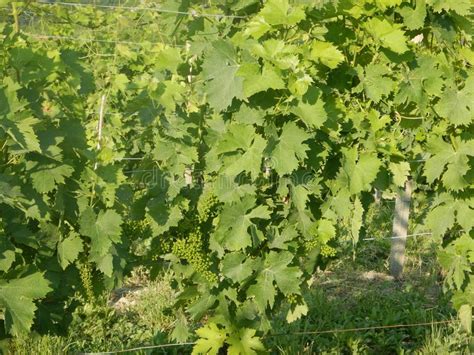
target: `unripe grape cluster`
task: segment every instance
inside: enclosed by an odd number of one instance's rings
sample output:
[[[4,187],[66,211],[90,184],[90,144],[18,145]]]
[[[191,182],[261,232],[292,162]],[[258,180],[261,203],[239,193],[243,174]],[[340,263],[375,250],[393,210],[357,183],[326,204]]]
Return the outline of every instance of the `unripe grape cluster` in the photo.
[[[85,295],[88,301],[92,301],[96,298],[95,297],[93,290],[92,270],[89,262],[83,262],[80,266],[80,276],[81,282],[85,292]]]
[[[315,223],[310,229],[309,232],[311,235],[312,239],[304,241],[304,247],[307,252],[308,252],[318,247],[320,248],[320,255],[327,258],[336,256],[336,249],[327,244],[327,242],[323,241],[322,242],[318,236],[318,229]]]
[[[144,219],[140,220],[128,220],[127,222],[123,224],[122,228],[122,232],[125,237],[128,237],[132,239],[141,238],[145,238],[151,236],[151,230],[148,222]]]
[[[328,245],[322,245],[320,251],[320,252],[323,257],[327,257],[327,258],[336,256],[336,249]]]
[[[286,298],[289,304],[297,304],[298,302],[298,297],[299,299],[298,295],[294,294],[290,294],[286,296]]]
[[[197,207],[198,217],[198,222],[202,224],[206,222],[210,219],[215,217],[217,214],[217,210],[216,208],[219,202],[219,201],[213,192],[209,191],[204,193],[199,200]]]
[[[180,258],[185,259],[188,263],[192,265],[195,271],[200,274],[208,281],[212,283],[217,281],[217,276],[210,271],[211,262],[205,253],[203,246],[203,241],[202,234],[198,229],[189,233],[188,237],[178,239],[173,245],[172,250],[173,254]]]

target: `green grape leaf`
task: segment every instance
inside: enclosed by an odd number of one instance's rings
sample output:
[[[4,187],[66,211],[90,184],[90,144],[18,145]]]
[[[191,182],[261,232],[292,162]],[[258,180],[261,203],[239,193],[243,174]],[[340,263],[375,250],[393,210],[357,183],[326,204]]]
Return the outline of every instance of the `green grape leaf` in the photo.
[[[461,289],[463,285],[466,276],[465,272],[469,273],[471,269],[469,262],[466,258],[458,254],[452,244],[442,250],[438,254],[438,259],[440,264],[443,268],[447,270],[447,274],[446,279],[447,283],[453,288],[457,289]]]
[[[472,282],[472,278],[470,278],[469,282],[465,288],[464,290],[459,290],[455,291],[452,300],[454,308],[458,310],[464,305],[470,305],[471,307],[474,306],[474,283]]]
[[[235,282],[239,282],[240,283],[252,275],[255,268],[255,262],[251,259],[247,259],[243,253],[239,252],[227,253],[222,260],[222,271],[223,275]]]
[[[376,5],[382,10],[384,11],[388,8],[397,6],[401,4],[403,0],[375,0]]]
[[[463,256],[464,257],[470,262],[474,262],[474,238],[472,238],[466,233],[464,234],[463,234],[457,239],[452,243],[455,249],[458,254]],[[458,217],[458,222],[459,220],[459,214]]]
[[[270,211],[266,206],[262,205],[256,206],[256,199],[252,196],[246,196],[240,201],[229,205],[225,205],[221,213],[219,223],[211,240],[211,246],[217,247],[219,245],[223,246],[225,249],[235,251],[244,249],[252,244],[251,237],[249,233],[248,228],[254,224],[253,219],[270,219]]]
[[[468,125],[474,121],[474,94],[466,90],[462,90],[458,91],[457,89],[447,88],[443,93],[439,102],[435,106],[436,112],[442,117],[447,119],[456,126],[464,125]]]
[[[310,59],[317,61],[323,64],[331,69],[335,69],[340,64],[344,61],[345,58],[342,52],[334,45],[332,43],[319,41],[313,41],[312,43],[311,50]]]
[[[440,205],[429,211],[426,217],[425,222],[426,226],[429,227],[432,232],[434,236],[444,235],[450,228],[454,226],[455,222],[455,211],[452,206],[444,205]]]
[[[292,205],[296,208],[296,212],[292,215],[296,220],[297,226],[300,231],[305,235],[310,227],[312,223],[311,215],[308,210],[306,206],[307,202],[309,198],[310,192],[304,185],[299,185],[293,186],[292,184],[290,191],[290,198]]]
[[[110,249],[114,243],[120,242],[121,236],[121,228],[122,220],[120,215],[113,210],[102,211],[101,210],[97,216],[91,207],[87,207],[82,213],[80,219],[80,233],[85,236],[91,238],[90,257],[91,261],[98,263],[99,268],[107,276],[111,276],[110,259],[103,259],[110,254]]]
[[[288,243],[298,237],[298,233],[296,229],[291,226],[287,226],[280,232],[277,230],[273,230],[270,234],[269,232],[269,237],[270,241],[269,248],[274,249],[278,249],[287,250],[289,246]]]
[[[295,266],[287,266],[293,261],[293,255],[287,251],[278,252],[272,251],[267,255],[255,280],[255,284],[251,285],[247,291],[247,298],[253,298],[260,312],[265,312],[268,306],[273,308],[277,291],[274,285],[274,281],[284,295],[295,294],[300,294],[300,278],[302,274],[301,270]]]
[[[247,37],[252,37],[256,39],[258,39],[268,32],[272,31],[272,26],[266,22],[264,18],[261,16],[257,16],[247,22],[245,27],[244,34]]]
[[[463,229],[466,233],[471,233],[470,232],[474,227],[474,202],[468,203],[463,201],[457,205],[457,215],[456,213],[457,218],[456,218],[459,224]],[[473,255],[473,260],[474,258],[474,253]],[[474,262],[474,260],[470,261]]]
[[[36,307],[33,301],[45,297],[51,290],[49,283],[41,272],[37,272],[26,276],[11,280],[0,280],[0,307],[5,309],[5,323],[6,331],[16,336],[27,333],[30,329],[33,322]]]
[[[15,260],[16,257],[15,246],[8,240],[6,235],[2,234],[0,229],[0,271],[4,272],[8,271]]]
[[[270,0],[265,3],[265,5],[259,14],[265,21],[267,23],[273,26],[282,25],[286,25],[290,26],[295,25],[301,21],[305,18],[305,14],[304,10],[298,7],[290,7],[288,0]]]
[[[208,98],[210,106],[218,112],[223,110],[230,106],[234,98],[244,99],[243,84],[243,78],[237,75],[239,68],[237,61],[237,55],[235,49],[230,42],[220,40],[212,43],[212,49],[204,58],[202,74],[204,78],[207,82],[205,88]]]
[[[466,60],[472,67],[474,64],[474,50],[473,50],[470,48],[464,47],[459,49],[459,52],[463,59]]]
[[[416,6],[414,9],[410,6],[406,6],[399,10],[399,11],[402,16],[404,21],[404,25],[410,30],[414,30],[422,28],[424,25],[427,13],[426,4],[426,0],[416,0]]]
[[[389,169],[391,172],[393,176],[393,181],[396,186],[400,187],[404,187],[408,177],[410,174],[410,164],[407,162],[393,163],[393,162],[389,164]]]
[[[261,313],[265,313],[268,307],[273,308],[275,300],[276,292],[275,286],[273,284],[273,278],[271,274],[267,273],[261,273],[256,277],[256,282],[249,287],[247,291],[247,296],[254,299],[258,309]]]
[[[161,70],[165,69],[171,71],[172,73],[176,73],[177,69],[180,64],[180,57],[181,57],[179,48],[173,47],[169,47],[167,46],[161,50],[157,57],[156,62],[156,68]]]
[[[283,126],[282,131],[277,143],[272,152],[271,155],[273,166],[276,172],[280,175],[290,174],[298,167],[298,163],[302,161],[307,157],[306,152],[309,148],[307,144],[303,144],[304,141],[308,140],[311,136],[292,122],[288,122]]]
[[[429,56],[422,56],[417,59],[418,67],[411,70],[406,74],[404,79],[399,86],[399,90],[394,101],[400,103],[406,103],[413,102],[419,105],[420,111],[430,104],[430,100],[429,95],[439,96],[441,95],[444,82],[443,78],[444,74],[443,71],[437,68],[438,64],[436,58]]]
[[[262,72],[260,70],[260,66],[255,63],[243,63],[240,67],[236,75],[243,77],[243,88],[244,98],[247,98],[257,93],[272,89],[276,90],[285,88],[285,84],[281,77],[281,75],[277,69],[268,64],[263,66]]]
[[[405,36],[405,32],[401,30],[399,25],[392,24],[385,19],[372,18],[366,22],[365,27],[370,35],[383,47],[389,49],[394,52],[398,54],[402,54],[408,51],[407,43],[407,39]]]
[[[161,235],[166,232],[172,227],[176,227],[183,218],[183,214],[182,209],[186,206],[182,206],[181,203],[167,204],[163,197],[158,197],[149,199],[146,209],[146,218],[150,223],[152,230],[155,235]]]
[[[440,178],[446,168],[446,171],[442,177],[443,185],[450,190],[455,191],[463,190],[468,184],[464,177],[470,169],[469,160],[468,156],[474,156],[474,140],[464,141],[456,140],[456,151],[450,143],[443,142],[442,138],[432,138],[428,140],[428,150],[432,155],[425,163],[424,175],[426,176],[429,183],[433,183],[436,179]]]
[[[381,167],[381,162],[375,154],[371,153],[361,153],[359,157],[355,148],[350,150],[345,150],[345,157],[343,165],[339,174],[339,178],[349,187],[349,191],[353,194],[357,194],[363,191],[367,191],[371,189],[371,184],[375,179]]]
[[[315,87],[311,87],[300,101],[299,99],[297,106],[292,109],[292,113],[293,113],[303,120],[303,121],[308,127],[318,129],[327,121],[328,115],[324,107],[325,103],[321,96],[321,92]]]
[[[178,315],[176,323],[173,330],[170,335],[171,339],[172,339],[178,342],[186,342],[189,338],[191,334],[190,335],[190,330],[188,325],[188,321],[185,316],[181,311]]]
[[[43,193],[47,193],[55,189],[57,185],[65,183],[65,178],[70,177],[74,171],[73,167],[66,165],[60,165],[62,166],[51,167],[39,170],[34,172],[30,175],[32,180],[33,186],[38,192]]]
[[[325,244],[335,237],[336,235],[336,229],[334,225],[330,220],[325,219],[321,219],[316,222],[316,236],[321,243]]]
[[[18,149],[15,147],[14,151],[18,153],[29,152],[41,152],[40,143],[38,137],[36,133],[35,127],[40,121],[35,118],[29,117],[23,119],[19,121],[12,121],[5,119],[0,120],[0,127],[3,128],[13,141],[17,143],[22,149]]]
[[[263,344],[259,338],[255,336],[256,331],[255,329],[241,328],[236,331],[232,332],[226,341],[229,345],[228,352],[229,355],[255,355],[259,352],[264,351],[265,349]]]
[[[211,294],[207,291],[201,292],[200,297],[188,306],[187,310],[194,320],[198,320],[216,303],[217,297]]]
[[[214,191],[220,202],[227,203],[229,204],[240,201],[244,196],[249,195],[254,195],[256,191],[256,187],[254,185],[246,184],[240,184],[227,176],[218,176],[218,178],[213,185]]]
[[[458,191],[462,190],[468,186],[469,184],[464,177],[468,172],[471,168],[469,162],[469,158],[465,155],[457,154],[452,157],[442,178],[443,184],[448,190],[453,191]]]
[[[224,344],[224,343],[227,338],[227,334],[225,329],[221,329],[214,323],[209,323],[196,330],[196,334],[200,337],[196,343],[193,348],[192,355],[200,354],[204,354],[217,355]]]
[[[83,242],[79,235],[75,232],[71,232],[68,236],[60,241],[57,246],[59,262],[62,268],[65,269],[70,264],[76,260],[78,256],[83,250]]]
[[[428,182],[432,183],[441,176],[445,168],[446,164],[448,164],[450,160],[456,153],[453,148],[451,144],[445,142],[440,138],[432,138],[428,143],[428,151],[433,154],[426,162],[424,168],[424,174],[426,177]]]
[[[288,266],[292,261],[294,257],[290,252],[286,251],[277,252],[271,251],[266,257],[264,263],[264,268],[261,273],[263,274],[266,279],[274,280],[281,291],[284,295],[295,294],[299,294],[300,290],[299,286],[300,284],[299,280],[302,274],[302,273],[298,267]]]
[[[258,134],[253,134],[248,137],[254,137],[253,142],[245,147],[240,147],[243,151],[243,153],[238,153],[227,159],[222,171],[223,175],[234,176],[244,171],[248,171],[255,180],[258,177],[262,169],[262,160],[264,149],[266,148],[267,142]]]
[[[472,7],[472,2],[469,0],[427,0],[428,4],[431,5],[436,12],[447,11],[453,11],[461,15],[466,15],[470,14],[470,11]]]
[[[390,73],[386,65],[380,64],[370,64],[363,70],[358,67],[358,71],[360,82],[359,86],[355,89],[358,91],[364,90],[367,97],[377,103],[384,97],[389,96],[395,88],[396,84],[395,81],[390,78]]]

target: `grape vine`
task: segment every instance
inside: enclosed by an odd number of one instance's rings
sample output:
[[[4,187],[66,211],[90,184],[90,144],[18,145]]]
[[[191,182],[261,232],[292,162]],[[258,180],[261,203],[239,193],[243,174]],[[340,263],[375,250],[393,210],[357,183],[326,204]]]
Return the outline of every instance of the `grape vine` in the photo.
[[[374,202],[374,188],[392,198],[410,177],[419,193],[431,202],[424,222],[439,245],[439,262],[447,271],[446,288],[453,292],[453,302],[464,323],[469,322],[474,304],[474,66],[472,1],[468,0],[273,0],[192,1],[164,0],[158,9],[154,1],[141,1],[142,10],[130,11],[125,7],[65,6],[54,4],[0,2],[2,50],[0,54],[0,307],[6,332],[16,336],[37,326],[34,320],[47,315],[59,330],[67,325],[67,318],[60,311],[81,283],[90,300],[95,290],[113,290],[136,265],[173,269],[176,275],[177,310],[206,324],[195,333],[200,337],[194,353],[218,353],[222,348],[233,354],[263,351],[259,338],[270,331],[272,316],[290,302],[287,320],[294,321],[307,313],[304,291],[315,269],[339,254],[339,247],[356,246],[364,230],[364,214]],[[183,342],[188,334],[184,321],[171,336]],[[99,110],[105,111],[99,144],[98,126]]]

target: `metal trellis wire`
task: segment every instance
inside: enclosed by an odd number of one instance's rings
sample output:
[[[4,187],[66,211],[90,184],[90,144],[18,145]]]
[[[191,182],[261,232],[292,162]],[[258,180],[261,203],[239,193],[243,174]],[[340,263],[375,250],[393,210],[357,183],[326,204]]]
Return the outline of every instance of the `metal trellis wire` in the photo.
[[[91,7],[107,9],[112,9],[117,10],[119,9],[133,11],[150,11],[154,12],[181,15],[186,15],[194,17],[205,17],[222,18],[243,19],[248,18],[248,16],[234,15],[215,14],[207,13],[203,13],[195,11],[189,11],[191,12],[166,9],[146,7],[121,6],[111,5],[89,4],[78,3],[60,2],[51,2],[38,1],[37,4],[48,5],[54,5],[76,7]]]

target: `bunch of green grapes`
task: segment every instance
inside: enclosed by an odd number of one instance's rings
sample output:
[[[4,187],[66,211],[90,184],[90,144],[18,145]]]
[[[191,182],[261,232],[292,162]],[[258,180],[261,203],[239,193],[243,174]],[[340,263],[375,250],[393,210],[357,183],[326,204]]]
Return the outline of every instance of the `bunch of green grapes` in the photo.
[[[320,248],[320,254],[324,257],[334,257],[336,254],[336,249],[330,246],[325,242],[321,241],[319,237],[318,236],[318,229],[316,224],[314,224],[310,227],[309,232],[312,237],[312,239],[304,241],[304,247],[307,252],[308,252],[318,247]]]
[[[296,294],[290,294],[286,296],[286,298],[289,304],[297,304],[299,300],[299,296]]]
[[[210,219],[215,217],[217,214],[217,206],[219,201],[215,195],[212,191],[205,191],[201,196],[198,202],[197,207],[197,215],[199,224],[206,223]]]
[[[154,261],[158,261],[162,255],[172,253],[173,251],[173,240],[168,236],[164,237],[163,236],[160,240],[159,247],[152,252],[151,259]]]
[[[193,266],[194,270],[203,276],[208,282],[213,283],[217,281],[217,277],[214,273],[210,271],[211,266],[211,262],[204,250],[202,234],[198,228],[188,234],[187,238],[181,238],[175,241],[172,248],[173,254],[182,259],[185,259],[189,264]]]
[[[151,236],[151,229],[148,221],[144,219],[140,220],[129,220],[123,224],[122,228],[122,232],[125,237],[129,237],[131,239],[143,239]]]
[[[311,239],[313,240],[308,240],[304,242],[304,247],[307,252],[308,252],[318,247],[320,247],[320,254],[324,257],[333,257],[337,254],[336,249],[326,244],[321,243],[320,241],[316,239]]]
[[[322,256],[327,258],[336,256],[336,249],[328,245],[322,245],[320,251],[320,252]]]
[[[92,270],[90,263],[86,261],[87,262],[82,262],[80,265],[80,277],[82,285],[85,291],[85,295],[88,301],[94,301],[95,297],[93,289]]]
[[[308,252],[314,249],[319,246],[320,243],[319,242],[316,238],[314,238],[310,240],[305,240],[304,243],[304,249]]]

